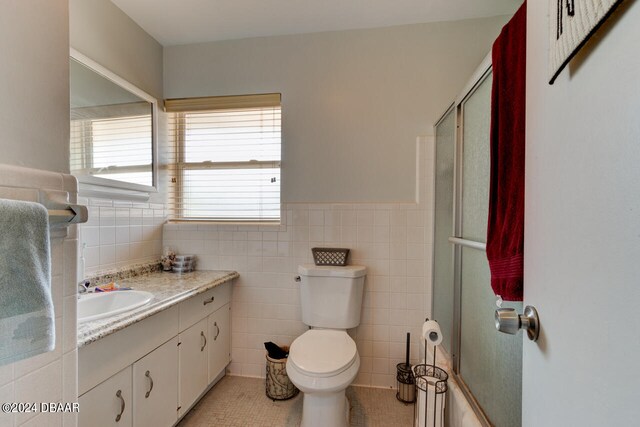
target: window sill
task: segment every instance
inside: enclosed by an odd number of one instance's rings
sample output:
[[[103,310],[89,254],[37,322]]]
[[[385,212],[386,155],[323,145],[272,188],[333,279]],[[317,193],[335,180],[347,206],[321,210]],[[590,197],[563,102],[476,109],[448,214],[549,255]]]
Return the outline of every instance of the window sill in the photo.
[[[216,225],[243,226],[247,226],[276,227],[280,227],[284,225],[280,220],[276,221],[239,221],[241,220],[233,221],[211,220],[197,220],[175,219],[171,219],[166,222],[169,224],[193,224]]]
[[[139,201],[145,202],[149,200],[151,193],[156,191],[154,187],[116,181],[94,177],[84,176],[77,176],[79,188],[78,195],[82,197],[86,197],[110,199],[119,199]]]

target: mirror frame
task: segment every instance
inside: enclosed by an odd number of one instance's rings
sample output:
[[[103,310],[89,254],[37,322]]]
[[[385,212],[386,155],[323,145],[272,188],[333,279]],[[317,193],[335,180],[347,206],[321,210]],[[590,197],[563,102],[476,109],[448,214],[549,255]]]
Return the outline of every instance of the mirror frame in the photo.
[[[152,104],[152,186],[143,185],[99,177],[84,175],[75,176],[79,184],[79,195],[83,197],[98,197],[109,198],[114,197],[141,200],[148,200],[151,193],[158,193],[158,100],[118,75],[75,49],[70,48],[70,59],[75,60],[101,76],[148,102]]]

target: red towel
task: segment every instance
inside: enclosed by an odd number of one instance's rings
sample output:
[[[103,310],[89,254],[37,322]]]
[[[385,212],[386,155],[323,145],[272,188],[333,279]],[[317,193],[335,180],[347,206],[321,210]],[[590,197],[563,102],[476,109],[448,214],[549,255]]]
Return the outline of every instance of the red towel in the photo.
[[[490,195],[486,252],[491,272],[491,285],[495,294],[508,301],[521,301],[523,296],[524,209],[525,143],[526,32],[526,1],[502,30],[492,49],[493,77],[491,119],[491,152]]]

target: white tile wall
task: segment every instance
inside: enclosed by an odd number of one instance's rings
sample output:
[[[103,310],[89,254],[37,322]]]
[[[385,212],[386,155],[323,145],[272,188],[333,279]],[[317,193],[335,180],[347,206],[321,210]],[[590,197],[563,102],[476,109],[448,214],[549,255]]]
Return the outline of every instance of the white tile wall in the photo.
[[[181,253],[195,253],[199,258],[198,269],[234,269],[241,274],[234,286],[232,305],[232,356],[231,373],[246,376],[264,376],[265,354],[263,343],[270,340],[286,346],[307,329],[301,321],[298,286],[294,279],[299,264],[312,262],[311,248],[317,246],[351,248],[351,263],[368,266],[361,325],[349,332],[356,341],[361,359],[361,369],[356,384],[385,387],[396,387],[395,365],[404,361],[406,331],[412,333],[412,362],[418,361],[418,335],[425,317],[430,316],[431,296],[431,191],[431,139],[421,149],[419,189],[419,202],[406,204],[289,204],[284,206],[283,224],[278,226],[194,224],[165,224],[163,246],[169,246]]]
[[[89,221],[79,227],[80,257],[84,252],[84,262],[80,259],[80,269],[84,265],[83,277],[90,276],[102,271],[118,269],[131,265],[160,259],[162,251],[162,225],[166,218],[166,212],[163,204],[149,203],[140,203],[125,201],[91,198],[80,198],[79,202],[89,206]]]
[[[73,226],[66,231],[54,231],[51,236],[52,277],[52,294],[54,305],[56,329],[56,345],[54,351],[8,365],[0,366],[0,402],[77,402],[77,360],[76,337],[77,333],[76,314],[77,301],[76,297],[77,269],[77,228]],[[38,189],[69,191],[71,202],[76,198],[76,184],[74,178],[54,173],[0,165],[0,198],[8,198],[18,200],[39,201]],[[0,413],[0,426],[60,426],[71,427],[77,424],[76,414],[37,414],[33,413],[13,414]]]

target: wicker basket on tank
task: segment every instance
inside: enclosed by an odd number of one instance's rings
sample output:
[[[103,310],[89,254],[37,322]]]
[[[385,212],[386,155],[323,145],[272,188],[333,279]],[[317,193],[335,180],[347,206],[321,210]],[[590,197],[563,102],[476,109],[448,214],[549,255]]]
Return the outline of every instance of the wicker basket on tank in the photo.
[[[315,247],[317,248],[312,248],[312,252],[314,260],[315,265],[320,266],[346,266],[349,253],[350,249],[342,248],[319,248]]]

